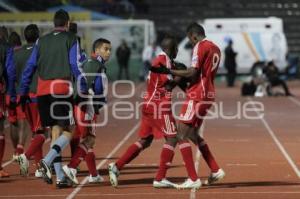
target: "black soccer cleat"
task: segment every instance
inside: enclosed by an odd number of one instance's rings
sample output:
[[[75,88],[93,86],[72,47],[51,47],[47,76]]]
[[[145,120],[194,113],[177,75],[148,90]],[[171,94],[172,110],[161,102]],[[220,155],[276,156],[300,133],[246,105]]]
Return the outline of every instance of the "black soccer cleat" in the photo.
[[[51,169],[46,163],[44,160],[41,160],[40,163],[41,169],[43,176],[44,181],[48,184],[53,184],[52,177]]]
[[[69,188],[73,187],[73,185],[72,181],[66,178],[64,178],[64,179],[60,181],[56,181],[56,188],[58,189]]]

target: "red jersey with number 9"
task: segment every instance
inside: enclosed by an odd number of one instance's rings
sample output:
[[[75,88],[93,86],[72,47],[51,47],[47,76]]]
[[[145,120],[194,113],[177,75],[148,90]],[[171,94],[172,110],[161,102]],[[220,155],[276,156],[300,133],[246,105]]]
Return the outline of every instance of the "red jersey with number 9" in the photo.
[[[191,67],[193,67],[200,71],[199,75],[196,81],[193,82],[187,90],[187,95],[189,99],[197,101],[203,101],[201,100],[210,101],[214,101],[215,97],[215,93],[214,82],[215,75],[219,66],[221,54],[219,47],[212,42],[206,39],[204,39],[196,44],[193,49],[192,62]]]

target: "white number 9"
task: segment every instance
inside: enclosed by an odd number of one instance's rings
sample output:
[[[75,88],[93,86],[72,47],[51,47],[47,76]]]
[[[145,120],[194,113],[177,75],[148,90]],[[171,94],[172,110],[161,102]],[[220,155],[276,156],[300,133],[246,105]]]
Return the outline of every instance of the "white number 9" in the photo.
[[[213,71],[218,67],[220,59],[219,55],[216,53],[214,53],[213,56],[212,64],[212,68],[211,71]]]

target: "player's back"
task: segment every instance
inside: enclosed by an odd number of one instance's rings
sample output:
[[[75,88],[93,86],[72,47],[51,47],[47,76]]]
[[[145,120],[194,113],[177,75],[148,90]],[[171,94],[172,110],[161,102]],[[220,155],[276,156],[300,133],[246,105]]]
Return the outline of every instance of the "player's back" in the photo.
[[[207,99],[214,100],[215,96],[214,79],[219,66],[220,60],[221,52],[218,46],[211,41],[204,39],[196,44],[193,50],[193,61],[192,66],[197,68],[200,70],[200,74],[197,80],[192,84],[188,90],[189,96],[198,100]]]
[[[145,96],[144,97],[144,104],[143,111],[147,112],[151,112],[151,113],[161,107],[168,109],[171,107],[171,92],[170,92],[165,89],[165,84],[173,77],[170,75],[161,74],[149,72],[149,74],[147,80],[147,91]],[[170,59],[165,53],[162,53],[156,57],[153,61],[152,63],[152,67],[159,67],[162,65],[167,67],[168,68],[172,68],[172,63]]]
[[[15,67],[16,67],[16,89],[18,90],[21,82],[22,74],[25,68],[27,62],[32,52],[33,48],[33,44],[29,44],[22,46],[22,47],[15,50],[14,53],[13,59]],[[35,72],[30,88],[30,91],[34,93],[36,92],[37,80],[37,76]]]
[[[47,34],[39,39],[37,46],[38,50],[38,62],[37,60],[39,77],[45,80],[50,79],[54,79],[67,78],[71,77],[71,73],[69,61],[69,52],[77,40],[75,34],[61,30],[55,30],[52,32]]]
[[[200,49],[198,50],[204,51],[204,56],[203,63],[202,74],[204,77],[208,77],[212,80],[213,80],[218,69],[220,60],[221,54],[219,47],[211,41],[207,40],[205,40],[198,45],[200,45]]]
[[[15,50],[14,51],[14,57],[13,55],[14,64],[16,68],[16,73],[17,77],[16,79],[18,83],[20,78],[20,77],[28,59],[31,54],[33,46],[31,45],[25,45],[20,48]]]

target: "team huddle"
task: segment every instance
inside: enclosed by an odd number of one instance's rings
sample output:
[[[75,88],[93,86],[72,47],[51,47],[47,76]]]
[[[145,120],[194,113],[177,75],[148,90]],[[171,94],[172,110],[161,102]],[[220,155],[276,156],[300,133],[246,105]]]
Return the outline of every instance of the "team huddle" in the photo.
[[[70,18],[67,12],[63,10],[55,12],[54,21],[54,31],[40,37],[38,27],[33,24],[27,26],[24,31],[24,36],[28,44],[22,46],[17,42],[13,45],[7,43],[4,38],[5,32],[4,26],[0,32],[0,62],[1,89],[0,112],[0,177],[10,176],[1,166],[5,147],[4,128],[5,115],[7,115],[15,151],[12,159],[19,163],[21,175],[27,176],[29,172],[29,159],[34,158],[36,168],[35,177],[42,178],[48,185],[53,183],[53,176],[55,172],[57,188],[73,187],[79,184],[77,177],[77,169],[82,160],[85,160],[89,171],[88,183],[100,183],[104,181],[97,171],[94,150],[95,144],[95,123],[100,112],[106,101],[105,92],[107,85],[106,68],[105,63],[109,60],[111,53],[111,43],[108,39],[99,38],[93,42],[92,53],[88,59],[81,54],[79,41],[75,34],[69,31]],[[145,149],[150,146],[154,138],[164,138],[165,142],[161,150],[159,167],[153,182],[153,187],[157,188],[198,189],[202,185],[195,168],[190,141],[195,144],[201,153],[211,171],[205,184],[209,185],[224,178],[225,172],[219,167],[206,142],[198,133],[204,118],[215,99],[214,78],[219,65],[221,53],[219,48],[212,42],[206,39],[204,28],[196,23],[191,23],[187,29],[187,35],[193,46],[192,65],[188,67],[174,61],[177,55],[177,43],[175,38],[170,35],[165,36],[161,43],[162,51],[152,62],[147,81],[147,90],[143,101],[141,122],[138,134],[139,139],[126,150],[117,161],[108,165],[109,180],[113,187],[118,186],[118,179],[124,166],[132,161]],[[176,184],[169,181],[166,174],[174,156],[174,149],[178,144],[188,176],[187,180],[181,184]],[[179,118],[176,122],[172,110],[172,91],[177,85],[186,93],[186,98],[182,106]],[[62,165],[62,151],[71,144],[71,160],[67,165]],[[32,134],[32,139],[28,148],[24,151],[24,145],[26,140],[25,129],[29,123]],[[50,130],[51,148],[44,157],[42,149],[48,134]]]

